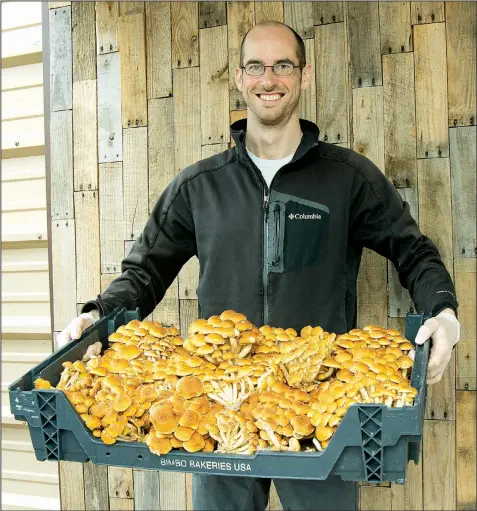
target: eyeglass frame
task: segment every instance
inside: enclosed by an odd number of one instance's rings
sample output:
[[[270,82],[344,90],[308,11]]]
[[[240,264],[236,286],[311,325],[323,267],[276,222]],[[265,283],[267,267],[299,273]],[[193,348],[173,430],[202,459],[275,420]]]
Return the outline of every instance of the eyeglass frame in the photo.
[[[285,61],[277,62],[273,65],[265,65],[261,62],[253,62],[253,61],[248,63],[244,66],[238,66],[249,76],[256,77],[263,76],[265,73],[267,68],[272,68],[273,74],[276,76],[281,76],[279,77],[287,76],[291,76],[293,73],[294,69],[299,68],[304,68],[306,65],[306,63],[295,66],[292,61],[291,62],[287,60]],[[274,67],[281,64],[293,64],[293,70],[290,74],[286,75],[280,75],[275,72]],[[250,75],[246,70],[246,66],[249,64],[258,64],[262,65],[264,68],[264,72],[258,75]]]

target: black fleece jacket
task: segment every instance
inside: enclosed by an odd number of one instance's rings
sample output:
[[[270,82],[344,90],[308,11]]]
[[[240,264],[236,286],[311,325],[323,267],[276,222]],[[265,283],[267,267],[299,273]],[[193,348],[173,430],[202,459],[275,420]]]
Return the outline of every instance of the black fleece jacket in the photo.
[[[291,161],[280,169],[268,188],[260,172],[245,151],[246,120],[239,120],[231,126],[235,147],[185,168],[173,179],[159,198],[141,235],[122,264],[122,275],[115,279],[103,293],[83,307],[84,312],[96,306],[103,316],[116,307],[139,308],[142,319],[154,310],[186,261],[197,255],[200,265],[200,278],[198,287],[199,317],[208,317],[230,308],[244,313],[255,324],[298,329],[309,324],[322,326],[325,330],[342,333],[356,326],[357,279],[363,247],[371,249],[391,260],[398,272],[401,284],[408,289],[418,312],[435,314],[447,307],[457,310],[454,285],[433,242],[421,233],[405,202],[385,175],[367,158],[351,150],[320,141],[318,127],[309,121],[300,120],[303,137]]]

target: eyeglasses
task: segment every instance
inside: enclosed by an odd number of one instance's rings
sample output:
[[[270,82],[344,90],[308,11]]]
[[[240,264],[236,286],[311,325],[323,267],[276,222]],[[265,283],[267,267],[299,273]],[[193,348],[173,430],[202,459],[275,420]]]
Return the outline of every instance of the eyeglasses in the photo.
[[[291,63],[284,62],[278,63],[272,66],[266,66],[260,63],[250,63],[244,66],[239,66],[250,76],[260,76],[265,73],[265,69],[269,67],[273,69],[274,74],[280,76],[287,76],[292,74],[295,68],[300,68],[305,66],[301,65],[295,66]]]

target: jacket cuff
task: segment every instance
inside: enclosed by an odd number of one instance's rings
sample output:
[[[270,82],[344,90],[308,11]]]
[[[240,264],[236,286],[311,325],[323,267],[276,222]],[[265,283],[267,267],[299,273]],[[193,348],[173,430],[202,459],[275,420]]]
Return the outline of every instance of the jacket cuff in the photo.
[[[456,315],[457,319],[458,317],[458,309],[456,304],[454,303],[440,303],[434,307],[432,311],[432,316],[434,317],[442,311],[447,308],[449,308],[453,310]]]
[[[104,302],[101,297],[102,296],[98,295],[96,300],[91,300],[85,303],[81,309],[81,313],[89,312],[94,309],[95,309],[99,310],[100,316],[101,317],[105,316],[105,311]]]

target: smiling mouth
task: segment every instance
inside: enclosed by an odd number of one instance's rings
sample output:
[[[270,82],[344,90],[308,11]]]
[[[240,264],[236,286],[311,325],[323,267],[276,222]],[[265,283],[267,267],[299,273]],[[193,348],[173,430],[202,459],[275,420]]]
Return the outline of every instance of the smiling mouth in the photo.
[[[265,102],[270,103],[278,102],[284,95],[284,93],[274,93],[272,94],[257,94],[257,95],[261,100]]]

